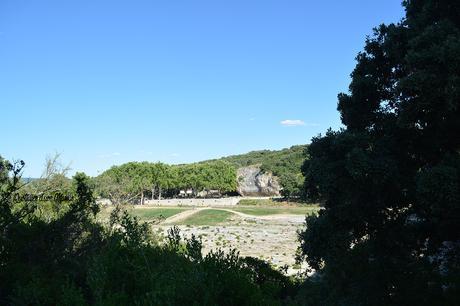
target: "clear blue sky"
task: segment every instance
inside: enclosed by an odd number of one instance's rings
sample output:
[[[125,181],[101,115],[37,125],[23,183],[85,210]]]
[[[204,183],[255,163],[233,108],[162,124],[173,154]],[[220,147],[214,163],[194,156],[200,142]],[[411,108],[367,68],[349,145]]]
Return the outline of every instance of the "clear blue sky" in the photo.
[[[337,93],[347,89],[356,54],[363,48],[365,38],[378,23],[398,22],[404,13],[399,0],[299,1],[283,0],[179,1],[97,0],[54,1],[0,0],[0,113],[2,125],[0,155],[9,159],[24,159],[27,164],[25,176],[40,176],[46,155],[61,151],[63,162],[72,162],[71,169],[94,175],[112,165],[134,160],[162,161],[169,163],[191,162],[261,149],[277,149],[310,142],[311,137],[341,124],[336,109]]]

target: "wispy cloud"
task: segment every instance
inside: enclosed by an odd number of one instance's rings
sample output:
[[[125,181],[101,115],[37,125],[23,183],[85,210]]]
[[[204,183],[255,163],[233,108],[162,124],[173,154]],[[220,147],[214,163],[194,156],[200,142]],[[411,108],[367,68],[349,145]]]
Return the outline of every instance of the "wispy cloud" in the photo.
[[[174,157],[178,157],[181,155],[178,153],[172,153],[171,156]]]
[[[287,119],[282,121],[281,120],[281,125],[286,126],[304,126],[305,124],[305,122],[301,120],[297,120]]]
[[[297,126],[307,126],[309,127],[320,126],[316,123],[307,123],[302,120],[296,119],[287,119],[280,122],[281,125],[290,127]]]

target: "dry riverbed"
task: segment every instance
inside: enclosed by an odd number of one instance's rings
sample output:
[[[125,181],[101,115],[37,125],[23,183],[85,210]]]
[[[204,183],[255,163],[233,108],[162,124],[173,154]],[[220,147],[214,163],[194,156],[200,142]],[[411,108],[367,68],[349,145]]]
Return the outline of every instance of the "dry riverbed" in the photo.
[[[204,255],[213,250],[221,249],[227,252],[235,248],[241,256],[250,256],[265,260],[277,268],[288,267],[287,273],[291,275],[304,271],[306,267],[301,267],[295,263],[295,254],[299,243],[297,239],[297,232],[304,227],[305,215],[317,213],[319,206],[311,205],[275,205],[270,201],[267,205],[242,205],[207,207],[138,206],[128,208],[131,214],[138,217],[141,221],[145,221],[150,223],[154,232],[161,238],[165,238],[169,229],[174,226],[178,226],[183,237],[189,238],[194,235],[202,240]],[[102,218],[107,218],[110,208],[103,212]],[[161,222],[157,223],[160,217]]]
[[[168,229],[175,225],[179,227],[183,236],[188,237],[194,235],[202,240],[204,253],[221,248],[225,251],[236,249],[243,256],[250,256],[262,259],[269,262],[274,266],[279,268],[288,265],[288,274],[295,274],[301,271],[301,267],[295,264],[295,253],[299,244],[296,232],[304,226],[305,214],[287,214],[250,215],[232,209],[212,208],[198,208],[184,211],[168,218],[160,224],[153,225],[154,231],[161,236],[166,236]],[[201,222],[199,218],[194,219],[199,225],[186,221],[206,212],[225,212],[229,214],[218,224],[207,225],[205,220]],[[218,214],[216,218],[223,218]]]

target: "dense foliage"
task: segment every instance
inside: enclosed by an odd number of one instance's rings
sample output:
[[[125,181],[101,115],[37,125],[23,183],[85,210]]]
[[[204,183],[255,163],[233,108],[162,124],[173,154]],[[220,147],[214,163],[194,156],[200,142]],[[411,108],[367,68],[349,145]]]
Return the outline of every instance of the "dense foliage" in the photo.
[[[325,136],[314,138],[308,149],[309,160],[305,162],[306,191],[310,199],[321,200],[325,208],[318,216],[307,217],[307,230],[300,234],[302,255],[317,272],[317,280],[306,284],[310,291],[319,293],[322,304],[343,305],[458,305],[460,298],[460,30],[460,2],[456,0],[412,0],[404,2],[406,16],[400,23],[379,26],[372,37],[367,39],[364,51],[358,55],[348,94],[340,94],[338,108],[345,128],[339,131],[328,131]]]
[[[168,165],[163,163],[133,162],[126,163],[119,166],[114,166],[103,173],[96,178],[96,190],[100,196],[108,198],[117,203],[135,201],[139,200],[143,203],[145,197],[160,199],[164,197],[178,197],[180,190],[193,190],[192,196],[202,195],[204,191],[218,191],[219,195],[235,192],[237,188],[237,178],[236,169],[242,167],[256,165],[260,167],[263,172],[269,172],[278,177],[282,189],[281,193],[286,197],[295,197],[300,195],[304,179],[300,169],[304,159],[305,146],[300,145],[277,151],[264,150],[250,152],[246,154],[231,156],[216,160],[212,160],[189,164],[177,165]]]
[[[43,203],[21,199],[17,196],[21,189],[20,173],[24,163],[12,164],[0,158],[0,305],[279,305],[287,301],[294,289],[294,283],[264,262],[253,258],[240,258],[236,252],[224,253],[218,250],[202,256],[200,240],[193,237],[183,241],[177,228],[171,228],[166,243],[158,244],[146,224],[141,224],[127,213],[117,208],[113,212],[107,225],[94,221],[98,211],[88,177],[80,172],[72,180],[72,195],[62,213],[52,218],[43,218],[34,213]]]
[[[220,160],[226,161],[232,164],[237,168],[254,165],[259,165],[262,171],[272,173],[278,177],[282,190],[282,194],[287,197],[298,196],[300,195],[304,178],[301,171],[301,167],[305,157],[304,153],[307,146],[305,145],[292,146],[292,147],[280,150],[267,150],[253,151],[245,154],[237,155],[221,158]]]
[[[181,190],[191,189],[194,196],[198,195],[200,192],[214,190],[222,194],[235,191],[237,182],[236,177],[236,170],[231,164],[221,161],[214,161],[205,163],[181,165],[169,165],[161,163],[137,162],[131,162],[118,166],[114,166],[100,175],[96,179],[96,184],[99,195],[108,198],[117,203],[129,201],[139,198],[142,204],[145,196],[148,192],[152,199],[156,198],[161,199],[162,195],[177,196]]]

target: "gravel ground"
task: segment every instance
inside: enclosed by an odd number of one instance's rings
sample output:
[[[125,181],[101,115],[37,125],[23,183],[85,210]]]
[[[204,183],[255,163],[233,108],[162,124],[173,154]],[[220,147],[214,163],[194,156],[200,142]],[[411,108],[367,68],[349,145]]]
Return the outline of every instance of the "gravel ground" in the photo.
[[[241,256],[250,256],[266,260],[276,267],[280,267],[288,265],[288,274],[292,275],[304,270],[306,267],[300,267],[295,264],[295,253],[299,243],[297,240],[297,231],[304,226],[304,217],[297,215],[284,215],[254,216],[240,213],[236,213],[227,223],[217,226],[187,226],[179,225],[182,235],[190,238],[192,234],[202,239],[204,255],[211,250],[220,248],[226,251],[234,248],[239,251]],[[172,225],[170,221],[178,221],[194,213],[187,210],[183,216],[176,215],[174,219],[162,224],[153,226],[155,231],[161,235],[167,236],[167,231]],[[195,213],[202,210],[196,208]],[[233,212],[230,208],[225,210]]]

